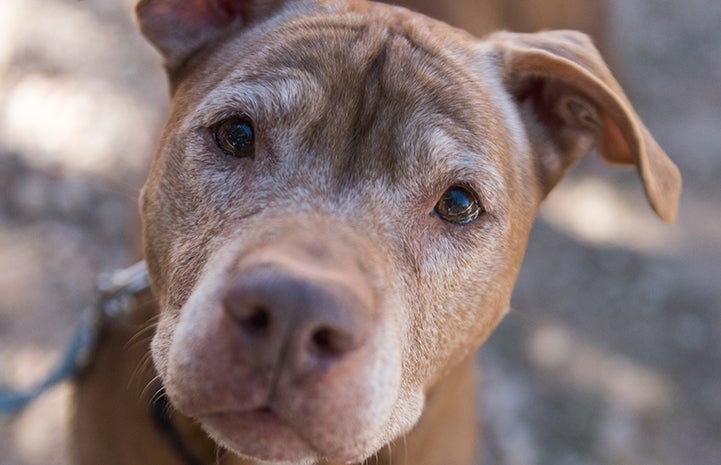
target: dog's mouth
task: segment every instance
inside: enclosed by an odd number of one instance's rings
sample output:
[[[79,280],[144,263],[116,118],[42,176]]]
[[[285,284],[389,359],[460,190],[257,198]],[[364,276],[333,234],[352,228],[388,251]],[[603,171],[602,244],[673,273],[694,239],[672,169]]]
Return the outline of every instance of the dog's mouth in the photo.
[[[245,255],[237,251],[234,242],[216,253],[177,317],[164,308],[153,342],[153,356],[171,402],[181,414],[197,420],[214,441],[233,453],[257,461],[298,465],[316,463],[323,458],[338,463],[355,463],[368,458],[399,433],[404,433],[420,410],[420,404],[413,403],[412,413],[403,412],[401,323],[387,315],[368,277],[359,271],[340,270],[307,257],[305,236],[273,246],[265,246]],[[354,256],[339,245],[343,255]]]
[[[216,442],[240,455],[273,462],[289,462],[301,464],[317,462],[320,454],[302,434],[297,427],[292,426],[286,421],[270,406],[263,406],[252,410],[209,413],[198,418],[205,429]]]

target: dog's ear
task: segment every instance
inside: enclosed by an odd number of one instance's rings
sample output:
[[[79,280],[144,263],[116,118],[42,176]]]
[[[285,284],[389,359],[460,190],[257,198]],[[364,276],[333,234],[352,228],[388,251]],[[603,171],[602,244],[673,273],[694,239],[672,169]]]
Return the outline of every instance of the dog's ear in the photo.
[[[539,171],[546,193],[560,180],[564,170],[582,154],[595,148],[609,162],[635,165],[641,177],[648,200],[658,215],[669,223],[675,219],[681,188],[681,178],[677,168],[649,133],[589,38],[584,34],[572,31],[549,31],[533,34],[522,34],[503,32],[492,34],[488,38],[498,50],[503,81],[519,107],[531,141],[539,156]]]
[[[171,71],[182,64],[193,52],[212,40],[221,36],[230,28],[240,24],[248,24],[269,14],[283,2],[279,0],[140,0],[136,6],[136,13],[142,33],[161,53],[165,59],[167,68]]]

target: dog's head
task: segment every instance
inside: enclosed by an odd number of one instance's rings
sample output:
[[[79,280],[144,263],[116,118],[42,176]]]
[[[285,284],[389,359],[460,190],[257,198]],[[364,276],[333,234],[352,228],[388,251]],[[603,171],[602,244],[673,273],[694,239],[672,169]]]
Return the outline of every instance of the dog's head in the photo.
[[[423,411],[424,398],[437,379],[477,348],[505,314],[537,206],[577,156],[594,148],[609,161],[637,166],[651,204],[663,219],[673,220],[680,187],[679,173],[647,132],[589,40],[576,32],[551,32],[529,35],[498,33],[481,40],[401,8],[349,0],[142,0],[137,9],[142,30],[165,56],[173,96],[171,112],[141,198],[146,256],[162,315],[152,346],[155,364],[174,407],[199,421],[214,439],[236,453],[269,461],[303,463],[325,457],[344,462],[361,461],[413,426]]]

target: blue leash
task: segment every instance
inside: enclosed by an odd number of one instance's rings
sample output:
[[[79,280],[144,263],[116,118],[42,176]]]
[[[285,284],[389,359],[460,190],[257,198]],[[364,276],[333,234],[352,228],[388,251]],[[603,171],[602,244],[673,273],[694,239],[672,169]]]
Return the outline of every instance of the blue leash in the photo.
[[[107,326],[124,319],[133,312],[136,295],[150,288],[145,262],[139,262],[132,266],[101,277],[98,281],[98,295],[97,304],[84,312],[79,327],[55,368],[36,386],[25,391],[12,389],[8,387],[0,386],[0,415],[9,415],[19,413],[45,392],[54,386],[77,375],[90,366],[93,361],[100,332]],[[155,399],[148,408],[151,420],[170,448],[174,451],[181,463],[185,465],[203,465],[203,461],[199,460],[189,449],[173,423],[170,414],[169,400],[162,394]],[[156,381],[156,391],[163,392],[162,386]]]
[[[49,389],[77,373],[86,363],[87,358],[94,348],[96,343],[98,332],[97,324],[84,316],[83,321],[57,364],[46,377],[36,386],[25,391],[15,390],[5,386],[0,386],[0,414],[13,414],[18,413]]]
[[[75,376],[92,363],[100,332],[104,326],[123,319],[133,310],[133,296],[149,288],[147,272],[144,261],[132,266],[100,277],[98,281],[98,296],[97,305],[86,310],[81,319],[80,325],[58,363],[42,381],[28,390],[18,390],[5,386],[0,386],[0,415],[7,415],[19,413],[44,393],[56,385]]]

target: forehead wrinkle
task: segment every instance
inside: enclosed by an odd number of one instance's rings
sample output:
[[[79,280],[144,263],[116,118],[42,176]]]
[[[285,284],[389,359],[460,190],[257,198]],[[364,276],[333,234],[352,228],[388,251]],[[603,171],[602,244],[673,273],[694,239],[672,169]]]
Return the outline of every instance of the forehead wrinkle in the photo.
[[[479,188],[478,194],[491,204],[498,202],[497,196],[503,189],[504,181],[501,173],[492,161],[487,147],[480,143],[470,144],[463,138],[458,136],[451,121],[443,121],[442,117],[431,126],[423,127],[416,125],[407,128],[407,134],[413,135],[412,141],[406,144],[404,150],[425,154],[425,156],[412,158],[413,162],[411,166],[413,173],[409,178],[425,180],[428,186],[416,186],[413,190],[429,190],[428,195],[439,195],[451,185],[460,183]]]
[[[468,151],[476,151],[485,130],[483,117],[479,108],[482,97],[469,99],[469,86],[483,93],[477,77],[455,62],[459,59],[435,43],[427,44],[399,26],[310,23],[284,29],[290,36],[280,44],[243,55],[242,61],[211,93],[198,112],[210,115],[245,110],[275,126],[284,123],[283,134],[293,137],[295,151],[310,155],[308,163],[316,164],[315,158],[324,158],[339,190],[344,190],[379,175],[395,183],[408,163],[427,164],[437,155],[420,144],[408,144],[409,126],[421,124],[418,135],[440,124]]]
[[[479,138],[473,136],[478,133],[482,118],[478,109],[466,96],[467,90],[458,89],[469,85],[478,86],[467,73],[448,71],[454,69],[464,69],[460,66],[450,67],[454,61],[415,42],[405,31],[399,30],[390,31],[384,30],[384,38],[364,74],[359,77],[353,124],[351,128],[351,137],[344,164],[338,170],[344,185],[353,185],[364,178],[363,174],[371,170],[396,182],[405,161],[418,157],[421,163],[428,162],[430,154],[427,150],[407,150],[408,125],[426,124],[429,130],[441,121],[445,122],[449,132],[453,132],[456,139],[468,145]],[[375,144],[369,143],[372,138],[376,139]],[[378,167],[383,168],[382,172],[378,173]]]
[[[314,84],[314,80],[290,72],[261,78],[253,76],[232,76],[219,82],[218,86],[209,92],[191,115],[191,120],[195,121],[197,125],[211,125],[223,118],[235,114],[244,113],[255,119],[262,120],[281,118],[285,115],[297,113],[300,106],[315,101],[320,90]]]

